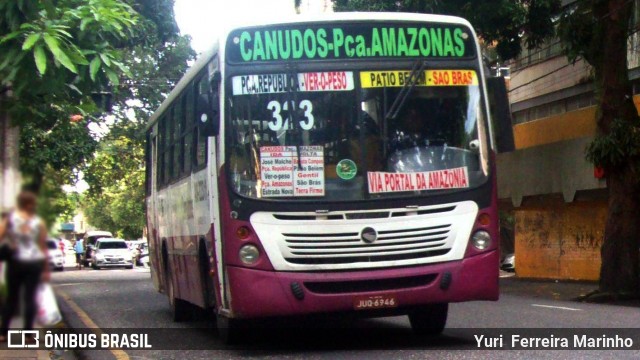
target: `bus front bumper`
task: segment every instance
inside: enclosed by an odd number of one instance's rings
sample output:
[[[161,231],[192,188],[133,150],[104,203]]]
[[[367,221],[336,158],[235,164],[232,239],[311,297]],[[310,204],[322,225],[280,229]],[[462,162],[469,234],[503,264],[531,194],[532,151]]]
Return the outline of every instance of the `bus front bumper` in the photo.
[[[251,318],[353,311],[359,301],[370,298],[394,299],[389,309],[401,314],[405,310],[428,304],[458,302],[477,300],[497,300],[499,296],[498,282],[499,278],[499,255],[497,249],[483,254],[456,261],[402,268],[335,272],[309,273],[299,272],[271,272],[231,266],[227,267],[231,297],[231,313],[234,318]]]

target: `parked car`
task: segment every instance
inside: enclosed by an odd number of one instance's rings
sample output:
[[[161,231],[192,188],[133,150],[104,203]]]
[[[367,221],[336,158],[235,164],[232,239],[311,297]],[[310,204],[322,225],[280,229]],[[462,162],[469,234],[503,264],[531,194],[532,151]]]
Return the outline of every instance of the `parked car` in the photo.
[[[62,271],[64,270],[64,257],[62,252],[59,247],[59,241],[55,239],[47,239],[48,257],[48,262],[51,270]]]
[[[132,255],[125,241],[121,239],[109,238],[101,238],[96,241],[93,249],[94,253],[91,261],[93,269],[99,269],[105,267],[125,267],[129,269],[134,268]]]
[[[515,272],[515,254],[511,253],[512,254],[507,254],[501,264],[500,267],[502,270],[511,272]]]
[[[105,238],[111,238],[113,237],[112,233],[105,231],[88,231],[84,237],[84,245],[85,249],[83,260],[84,265],[88,267],[91,263],[91,260],[93,256],[93,249],[95,246],[98,239]]]

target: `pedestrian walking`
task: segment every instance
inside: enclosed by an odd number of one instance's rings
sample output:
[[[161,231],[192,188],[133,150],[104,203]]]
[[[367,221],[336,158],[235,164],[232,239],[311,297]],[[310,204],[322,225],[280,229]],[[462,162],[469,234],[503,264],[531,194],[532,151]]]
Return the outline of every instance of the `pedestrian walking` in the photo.
[[[75,254],[76,258],[76,266],[79,270],[83,268],[83,262],[82,258],[84,253],[84,248],[83,239],[78,239],[74,245]]]
[[[17,196],[17,210],[13,211],[0,224],[0,238],[3,242],[6,262],[6,279],[8,287],[8,299],[2,313],[2,318],[0,328],[0,342],[6,341],[11,320],[16,314],[21,292],[23,293],[24,315],[23,330],[32,330],[37,312],[36,292],[42,281],[49,281],[49,270],[46,265],[47,253],[46,241],[47,237],[47,230],[42,220],[36,215],[37,203],[37,197],[33,192],[23,191]]]
[[[65,252],[65,244],[63,240],[64,239],[60,239],[58,243],[58,246],[61,251],[64,257],[66,255]]]

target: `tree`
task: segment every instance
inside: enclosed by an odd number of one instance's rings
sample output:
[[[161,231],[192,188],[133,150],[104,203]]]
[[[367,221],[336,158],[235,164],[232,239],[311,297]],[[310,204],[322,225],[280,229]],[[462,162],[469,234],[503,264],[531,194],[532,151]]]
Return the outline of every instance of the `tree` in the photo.
[[[74,168],[83,163],[95,148],[95,141],[90,135],[87,125],[91,121],[100,121],[91,117],[98,111],[92,99],[91,94],[118,82],[120,74],[128,72],[121,61],[119,49],[126,44],[137,22],[137,14],[126,2],[118,0],[16,0],[0,2],[0,35],[0,51],[3,55],[0,64],[0,93],[11,92],[11,96],[0,105],[22,129],[20,154],[22,172],[36,191],[42,185],[47,168],[53,171],[61,171]],[[69,121],[75,115],[75,124]]]
[[[560,0],[523,0],[519,1],[505,0],[490,0],[480,1],[456,0],[334,0],[334,11],[384,11],[407,12],[453,15],[468,19],[473,25],[483,42],[487,44],[495,44],[497,53],[503,61],[513,58],[521,52],[523,35],[527,48],[534,48],[542,44],[544,40],[554,35],[554,28],[553,17],[560,9]],[[295,0],[295,4],[299,5],[300,0]]]
[[[598,134],[587,150],[587,158],[596,165],[605,169],[608,191],[608,215],[602,249],[602,264],[598,291],[591,295],[594,300],[636,297],[640,294],[639,260],[638,249],[640,245],[640,223],[637,218],[640,208],[640,120],[632,99],[633,94],[628,77],[627,61],[629,36],[640,29],[632,25],[633,2],[628,0],[589,0],[572,2],[566,9],[560,9],[560,1],[552,0],[509,1],[503,0],[477,2],[457,0],[450,1],[426,0],[422,1],[408,0],[335,0],[336,11],[357,10],[426,12],[461,16],[469,19],[485,42],[495,43],[497,51],[504,61],[520,53],[522,38],[530,49],[537,47],[548,37],[558,35],[570,60],[585,59],[593,68],[598,105],[597,120]]]
[[[123,54],[123,61],[132,76],[120,78],[120,86],[114,88],[113,121],[108,134],[102,139],[94,156],[89,162],[84,178],[90,187],[81,204],[89,221],[93,226],[110,231],[126,238],[140,238],[145,223],[144,162],[145,131],[146,121],[153,111],[157,109],[188,68],[188,62],[194,60],[196,54],[190,46],[190,38],[179,34],[173,15],[171,0],[137,0],[133,6],[141,16],[140,22],[146,36],[136,40],[136,44],[127,48]]]
[[[100,148],[88,168],[87,174],[92,174],[88,180],[91,186],[85,197],[83,208],[90,224],[102,229],[111,231],[123,237],[131,239],[141,237],[145,222],[144,211],[144,148],[137,139],[124,136],[119,136],[102,142]]]
[[[638,250],[640,246],[640,222],[637,217],[640,212],[640,120],[632,99],[633,94],[628,75],[627,61],[629,36],[639,30],[632,25],[633,2],[626,0],[589,0],[576,2],[562,16],[558,32],[570,59],[582,58],[592,66],[598,105],[597,120],[598,134],[587,150],[588,159],[605,170],[608,192],[608,215],[601,252],[602,262],[598,291],[589,298],[595,301],[640,295],[639,261]]]

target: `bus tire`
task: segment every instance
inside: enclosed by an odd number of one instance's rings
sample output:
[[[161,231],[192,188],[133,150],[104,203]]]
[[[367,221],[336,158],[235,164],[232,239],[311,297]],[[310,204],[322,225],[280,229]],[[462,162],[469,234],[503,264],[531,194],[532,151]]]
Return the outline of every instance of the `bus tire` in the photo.
[[[218,333],[219,338],[224,344],[229,345],[237,344],[240,340],[242,333],[240,324],[240,320],[235,319],[220,315],[216,315],[216,325]]]
[[[409,319],[413,332],[418,335],[427,336],[435,336],[441,334],[445,327],[448,314],[448,303],[442,304],[435,304],[421,307],[409,313]]]
[[[192,312],[189,303],[184,300],[175,297],[175,291],[173,282],[173,278],[169,269],[166,269],[167,293],[173,322],[182,322],[190,320]]]

